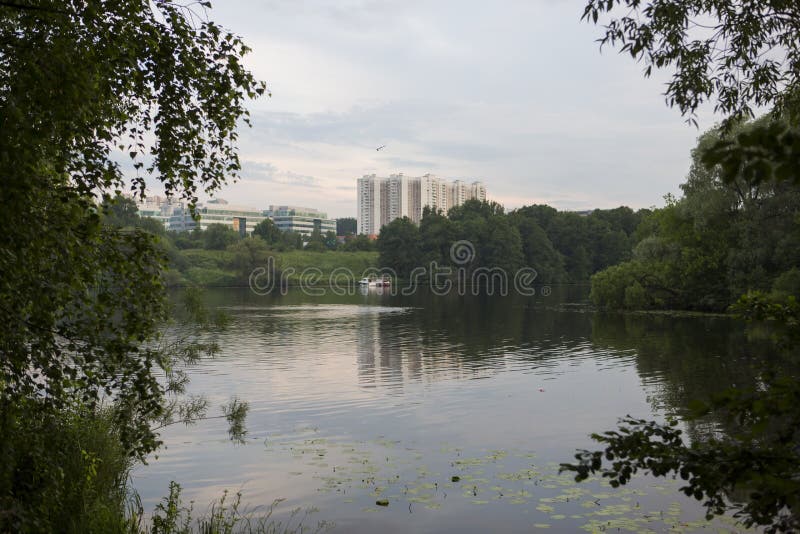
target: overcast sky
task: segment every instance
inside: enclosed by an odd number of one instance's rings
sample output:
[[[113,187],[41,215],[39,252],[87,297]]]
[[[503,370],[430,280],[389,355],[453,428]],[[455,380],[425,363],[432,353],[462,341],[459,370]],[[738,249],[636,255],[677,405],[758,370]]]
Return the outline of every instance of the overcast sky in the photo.
[[[490,197],[510,209],[532,203],[546,203],[561,209],[609,208],[625,204],[634,208],[663,205],[662,195],[678,192],[689,166],[689,153],[701,131],[712,125],[710,115],[701,115],[700,130],[686,124],[677,110],[666,107],[662,93],[666,74],[647,80],[642,77],[642,66],[608,48],[601,55],[596,40],[602,30],[580,21],[584,3],[570,0],[471,1],[267,0],[217,0],[209,16],[244,38],[252,50],[246,62],[258,77],[267,82],[274,96],[251,103],[253,128],[240,131],[242,179],[216,194],[230,202],[264,208],[273,203],[318,207],[333,217],[356,216],[356,179],[365,174],[387,175],[402,172],[413,177],[429,172],[448,179],[483,180]]]

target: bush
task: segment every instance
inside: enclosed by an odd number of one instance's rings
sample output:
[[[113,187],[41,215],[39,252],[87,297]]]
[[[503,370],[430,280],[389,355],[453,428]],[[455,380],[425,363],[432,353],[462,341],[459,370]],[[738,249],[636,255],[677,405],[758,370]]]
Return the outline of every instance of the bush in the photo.
[[[110,413],[104,410],[94,411],[80,407],[67,409],[57,414],[40,408],[37,401],[29,401],[13,410],[5,412],[6,418],[2,423],[0,473],[2,489],[0,523],[0,532],[38,532],[111,533],[128,531],[130,526],[125,518],[126,500],[126,485],[132,461],[122,446]]]
[[[614,308],[619,309],[626,307],[626,291],[635,281],[633,274],[633,262],[628,262],[616,266],[610,267],[603,271],[597,273],[591,277],[591,286],[590,299],[597,306]]]
[[[783,273],[776,278],[772,285],[772,295],[774,298],[778,298],[791,296],[800,297],[800,269],[795,267]]]

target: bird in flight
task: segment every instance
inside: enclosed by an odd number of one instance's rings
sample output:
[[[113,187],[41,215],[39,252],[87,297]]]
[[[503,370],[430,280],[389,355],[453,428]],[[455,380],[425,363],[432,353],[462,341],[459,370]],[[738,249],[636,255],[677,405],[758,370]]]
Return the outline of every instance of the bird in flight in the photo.
[[[381,145],[380,147],[376,148],[376,151],[380,151],[381,149],[385,148],[386,145]]]

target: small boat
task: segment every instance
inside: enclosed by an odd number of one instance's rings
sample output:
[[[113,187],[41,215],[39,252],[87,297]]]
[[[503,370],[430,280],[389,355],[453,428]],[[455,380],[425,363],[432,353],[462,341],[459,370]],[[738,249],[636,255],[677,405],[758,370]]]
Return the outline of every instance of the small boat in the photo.
[[[385,276],[380,279],[376,279],[375,277],[365,277],[358,281],[359,286],[366,287],[391,287],[391,279],[387,276]]]

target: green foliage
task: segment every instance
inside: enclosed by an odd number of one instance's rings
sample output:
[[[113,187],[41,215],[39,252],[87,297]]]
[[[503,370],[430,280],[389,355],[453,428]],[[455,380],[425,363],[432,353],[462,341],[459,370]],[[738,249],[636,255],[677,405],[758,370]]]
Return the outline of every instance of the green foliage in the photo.
[[[315,228],[312,232],[307,243],[304,248],[310,252],[323,252],[328,250],[325,240],[319,229]]]
[[[221,223],[213,223],[208,226],[203,233],[204,248],[211,250],[223,250],[236,242],[240,239],[240,235],[229,226]]]
[[[340,250],[323,252],[310,251],[306,249],[278,251],[266,249],[259,238],[247,238],[240,241],[223,251],[195,249],[179,251],[181,267],[179,273],[181,277],[180,285],[192,284],[202,287],[238,287],[247,286],[250,273],[256,267],[265,267],[270,257],[274,257],[274,265],[279,272],[291,268],[294,272],[286,272],[287,279],[292,283],[296,282],[300,273],[307,268],[319,268],[326,280],[337,269],[347,269],[358,277],[368,269],[376,267],[378,254],[371,251],[359,251],[345,252]]]
[[[323,278],[330,277],[336,269],[346,269],[358,277],[367,270],[378,266],[378,253],[371,251],[344,252],[340,251],[316,252],[306,250],[284,251],[277,255],[277,263],[284,268],[292,267],[296,272],[289,278],[292,282],[304,270],[311,267],[317,267],[323,274]]]
[[[589,0],[582,18],[591,22],[605,21],[604,15],[623,14],[604,24],[605,35],[600,39],[601,45],[619,46],[620,51],[645,64],[645,76],[649,76],[654,68],[675,68],[666,88],[666,99],[670,106],[677,105],[682,114],[694,117],[695,110],[704,102],[713,100],[715,112],[737,119],[750,116],[752,106],[776,105],[779,109],[796,107],[797,103],[795,92],[800,88],[800,45],[796,37],[800,34],[800,7],[794,0],[767,0],[756,2],[736,0],[666,0],[656,1],[626,0]]]
[[[793,296],[800,296],[800,269],[794,266],[793,268],[783,273],[776,277],[772,285],[772,296],[778,299]]]
[[[115,195],[117,196],[104,198],[101,207],[102,212],[106,217],[105,223],[119,228],[138,226],[141,221],[136,203],[132,198],[124,197],[120,195]]]
[[[337,250],[339,242],[338,244],[337,236],[334,232],[329,230],[325,234],[324,238],[324,243],[325,247],[329,250]]]
[[[419,238],[419,228],[407,217],[396,219],[382,227],[377,242],[377,246],[379,253],[379,264],[393,269],[398,277],[402,279],[408,278],[412,270],[420,265],[421,257]]]
[[[446,216],[440,211],[436,211],[427,206],[423,210],[419,229],[421,254],[423,263],[427,264],[433,261],[446,265],[450,263],[450,249],[454,242],[457,241],[455,224]]]
[[[519,231],[512,225],[501,206],[494,202],[480,202],[476,200],[470,200],[450,210],[448,216],[454,225],[456,238],[468,241],[475,247],[475,258],[465,267],[472,269],[480,267],[497,268],[503,269],[508,273],[513,273],[522,266],[523,258],[521,241]]]
[[[592,276],[590,298],[596,305],[617,309],[648,309],[656,306],[662,301],[658,299],[654,290],[654,284],[657,283],[655,276],[644,264],[637,262],[628,262],[608,268]]]
[[[156,507],[152,516],[151,527],[142,531],[146,534],[190,534],[196,532],[207,534],[231,534],[235,532],[245,534],[298,534],[311,533],[316,534],[329,530],[333,526],[325,522],[319,522],[313,527],[303,524],[314,510],[293,509],[287,522],[274,521],[271,517],[275,509],[283,500],[276,500],[260,515],[257,510],[244,510],[241,506],[242,493],[238,491],[231,500],[226,489],[220,499],[212,504],[207,512],[199,516],[195,516],[192,504],[185,506],[181,498],[182,487],[174,481],[170,483],[169,494]]]
[[[230,256],[230,266],[240,278],[240,282],[246,285],[250,275],[256,267],[262,267],[266,266],[268,259],[271,255],[266,244],[260,237],[252,237],[239,240],[233,245],[229,246],[227,250]]]
[[[0,473],[3,492],[0,496],[0,507],[4,512],[0,518],[0,529],[4,532],[62,532],[79,533],[123,532],[127,530],[125,518],[126,484],[131,461],[116,429],[112,410],[91,410],[79,407],[70,407],[55,413],[35,403],[17,405],[3,411],[3,435],[0,461],[4,467]]]
[[[746,526],[761,525],[768,532],[795,532],[800,526],[796,511],[800,505],[800,483],[797,479],[800,456],[788,443],[796,443],[798,418],[796,409],[786,409],[800,401],[797,388],[788,384],[774,384],[770,397],[771,403],[765,403],[763,397],[749,393],[727,398],[716,398],[715,402],[738,414],[749,413],[752,420],[750,430],[734,439],[709,438],[698,443],[687,444],[682,437],[683,431],[677,428],[677,420],[665,425],[629,417],[622,419],[618,430],[592,435],[593,439],[607,446],[604,451],[580,451],[576,456],[577,464],[562,464],[562,470],[576,472],[576,481],[585,480],[590,474],[601,473],[614,488],[627,483],[639,470],[657,476],[680,476],[686,483],[680,488],[686,495],[703,501],[709,519],[732,508]],[[790,433],[779,434],[766,440],[763,430],[778,414],[791,417]],[[730,502],[739,493],[748,497],[745,502]]]
[[[556,284],[563,281],[567,277],[564,265],[564,256],[558,253],[544,230],[535,219],[526,215],[524,209],[511,213],[512,224],[516,226],[521,238],[525,265],[536,269],[538,280]]]
[[[452,265],[450,250],[454,243],[461,240],[468,241],[476,248],[467,268],[500,268],[512,273],[523,266],[535,269],[539,283],[556,284],[567,281],[579,283],[586,282],[592,273],[631,258],[631,247],[637,242],[636,229],[649,211],[645,210],[637,212],[625,207],[608,210],[596,210],[587,216],[566,212],[560,212],[548,206],[528,206],[506,214],[499,204],[472,200],[450,210],[447,216],[426,206],[419,227],[419,242],[408,241],[410,248],[399,250],[387,250],[380,264],[397,270],[399,265],[391,262],[406,261],[407,257],[420,258],[419,266],[428,265],[433,261],[442,266]],[[388,232],[394,232],[397,228],[391,227]]]
[[[667,206],[650,214],[637,231],[640,240],[624,272],[638,274],[627,281],[637,280],[642,288],[636,290],[641,298],[625,301],[607,296],[621,294],[626,282],[617,275],[624,271],[617,269],[607,275],[593,277],[593,301],[600,306],[631,309],[645,307],[715,311],[725,310],[739,295],[752,290],[768,290],[779,275],[800,264],[800,255],[795,244],[800,244],[800,186],[788,182],[755,184],[740,177],[733,181],[725,180],[719,168],[707,168],[703,162],[704,155],[722,136],[720,129],[713,129],[701,136],[693,153],[693,163],[686,180],[681,186],[685,196],[678,200],[671,199]],[[735,131],[747,131],[768,119],[762,119],[754,123],[740,124]]]
[[[230,439],[241,444],[245,443],[244,439],[246,435],[245,419],[249,409],[249,404],[237,398],[233,398],[228,405],[223,405],[223,413],[229,425],[229,435]]]
[[[344,245],[338,248],[341,250],[349,252],[362,251],[373,251],[376,249],[376,245],[374,241],[370,240],[368,236],[361,234],[363,235],[357,235],[347,238]]]
[[[690,403],[691,413],[684,417],[690,424],[711,416],[722,423],[725,432],[717,432],[689,441],[674,421],[667,425],[626,417],[617,430],[591,436],[606,447],[600,451],[578,451],[575,464],[562,464],[562,470],[575,472],[578,481],[598,472],[614,486],[627,483],[639,470],[657,476],[678,476],[686,482],[681,489],[687,495],[702,500],[709,516],[721,514],[731,508],[746,526],[761,525],[769,532],[793,532],[800,528],[800,448],[800,413],[797,409],[800,393],[795,377],[784,375],[780,369],[772,369],[764,363],[752,385],[716,391],[707,401],[694,400]],[[783,349],[790,360],[796,361],[796,350],[799,342],[800,307],[794,297],[774,301],[761,293],[751,293],[742,297],[733,309],[748,321],[765,321],[774,328],[776,344]]]
[[[636,212],[624,206],[610,210],[595,210],[587,216],[566,212],[560,212],[548,206],[534,205],[515,210],[511,215],[522,236],[527,263],[540,271],[540,280],[556,282],[566,280],[577,283],[586,282],[592,274],[612,265],[628,260],[631,256],[631,250],[637,241],[636,230],[648,212],[644,209]]]
[[[165,252],[155,235],[163,230],[137,219],[129,200],[114,200],[126,185],[117,157],[121,151],[139,172],[130,178],[133,190],[143,197],[147,176],[156,177],[170,194],[182,196],[194,207],[198,189],[212,192],[240,170],[235,146],[237,121],[246,119],[245,100],[266,91],[241,64],[247,49],[240,39],[188,7],[171,2],[93,2],[44,0],[33,3],[5,2],[0,9],[0,131],[0,205],[11,224],[0,234],[0,362],[0,471],[0,531],[70,529],[69,515],[81,506],[67,495],[76,479],[87,483],[75,491],[92,503],[104,468],[96,451],[84,446],[77,451],[88,470],[83,475],[65,470],[75,450],[65,421],[77,413],[79,430],[89,429],[102,400],[116,429],[110,434],[124,457],[142,458],[159,444],[153,425],[169,411],[167,386],[159,382],[156,372],[170,369],[177,354],[158,342],[160,330],[167,318],[163,279]],[[40,529],[35,521],[55,521],[60,512],[62,519]],[[104,481],[105,496],[113,503],[113,492]],[[107,514],[96,507],[92,513],[98,520]],[[31,428],[48,435],[37,439]],[[14,459],[25,453],[25,463]]]
[[[282,242],[282,231],[277,226],[272,219],[266,218],[257,224],[253,231],[253,236],[259,236],[268,247],[274,247]]]

